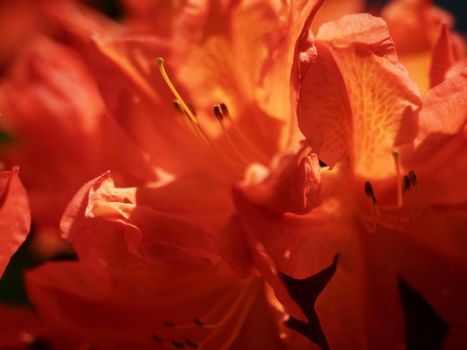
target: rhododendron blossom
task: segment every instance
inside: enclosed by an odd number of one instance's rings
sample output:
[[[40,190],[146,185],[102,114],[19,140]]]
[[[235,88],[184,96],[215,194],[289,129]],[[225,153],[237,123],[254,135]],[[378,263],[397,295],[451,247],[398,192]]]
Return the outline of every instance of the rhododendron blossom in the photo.
[[[93,349],[458,349],[466,347],[467,242],[464,229],[467,225],[465,178],[467,171],[467,69],[462,38],[453,31],[453,18],[424,0],[393,0],[376,16],[364,12],[364,2],[341,0],[275,0],[123,1],[126,16],[119,24],[76,2],[45,0],[40,3],[45,28],[19,50],[0,83],[1,130],[12,142],[0,149],[2,165],[15,170],[0,173],[0,274],[30,232],[28,194],[32,205],[33,237],[49,229],[69,244],[65,260],[58,255],[24,272],[24,289],[28,305],[5,305],[0,288],[0,317],[11,317],[7,334],[0,333],[0,346]],[[22,166],[27,193],[20,183],[15,165]],[[415,45],[407,44],[406,32],[412,34]]]

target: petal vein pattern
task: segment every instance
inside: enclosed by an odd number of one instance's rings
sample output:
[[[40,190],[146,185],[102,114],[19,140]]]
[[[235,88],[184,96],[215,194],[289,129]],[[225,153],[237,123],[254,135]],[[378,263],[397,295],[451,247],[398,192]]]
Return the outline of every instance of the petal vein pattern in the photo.
[[[417,87],[409,79],[406,70],[399,64],[385,22],[368,14],[358,14],[344,17],[337,21],[328,23],[320,27],[314,44],[317,50],[316,56],[308,64],[306,73],[302,78],[298,106],[299,125],[314,150],[324,162],[332,166],[339,161],[349,162],[358,175],[375,178],[383,178],[391,175],[387,170],[393,162],[391,152],[395,146],[411,142],[416,132],[416,112],[420,104]]]

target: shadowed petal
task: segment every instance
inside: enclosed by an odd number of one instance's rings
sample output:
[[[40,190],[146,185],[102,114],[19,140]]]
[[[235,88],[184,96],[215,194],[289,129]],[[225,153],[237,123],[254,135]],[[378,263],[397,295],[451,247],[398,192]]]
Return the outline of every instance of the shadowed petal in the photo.
[[[325,335],[331,349],[341,350],[348,349],[388,349],[404,349],[404,340],[402,310],[398,307],[399,303],[396,275],[394,267],[386,255],[384,246],[379,244],[377,236],[362,232],[358,232],[354,237],[349,247],[342,252],[334,276],[318,298],[316,306],[316,311]]]
[[[11,171],[6,171],[0,172],[0,279],[11,257],[25,240],[30,230],[30,213],[28,200],[26,191],[20,181],[18,168],[15,168]]]

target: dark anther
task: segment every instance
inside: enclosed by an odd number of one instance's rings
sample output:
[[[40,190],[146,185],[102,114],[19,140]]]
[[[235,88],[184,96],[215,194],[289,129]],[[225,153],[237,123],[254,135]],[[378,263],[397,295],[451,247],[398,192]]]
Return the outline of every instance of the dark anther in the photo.
[[[221,106],[217,104],[213,106],[213,111],[215,116],[218,120],[222,120],[224,116],[222,110]]]
[[[193,321],[197,326],[202,327],[204,326],[204,322],[198,318],[196,316]]]
[[[175,341],[177,340],[172,340],[171,344],[174,345],[172,346],[178,349],[180,349],[184,348],[185,344],[183,342]]]
[[[372,200],[373,204],[376,204],[376,196],[375,198],[373,187],[369,181],[365,181],[364,186],[364,190],[365,194],[368,198]]]
[[[182,107],[181,106],[178,100],[174,99],[176,100],[173,101],[174,107],[178,112],[183,113]]]
[[[171,322],[172,321],[165,320],[164,322],[163,320],[163,325],[167,327],[171,328],[175,327],[175,323]]]
[[[185,341],[188,346],[192,348],[198,348],[198,344],[189,338],[185,338],[187,339]]]
[[[411,185],[414,186],[417,184],[417,178],[415,172],[412,170],[411,169],[408,173],[408,175]]]
[[[222,113],[227,116],[229,115],[229,112],[227,107],[225,103],[221,103],[220,106]]]
[[[410,188],[411,184],[410,177],[407,175],[406,174],[403,178],[402,187],[402,192],[405,193]]]
[[[164,339],[161,337],[155,334],[154,334],[150,337],[152,337],[152,340],[160,344],[163,344],[164,343]]]

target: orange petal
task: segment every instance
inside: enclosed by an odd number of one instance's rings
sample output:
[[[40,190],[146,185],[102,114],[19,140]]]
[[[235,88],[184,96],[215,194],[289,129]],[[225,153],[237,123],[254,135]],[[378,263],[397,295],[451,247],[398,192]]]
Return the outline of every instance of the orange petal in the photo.
[[[404,340],[402,309],[400,305],[396,281],[396,272],[386,255],[384,246],[378,243],[378,236],[356,232],[349,247],[341,253],[335,274],[318,299],[316,309],[322,328],[331,348],[339,350],[348,349],[396,349],[403,348]]]
[[[321,183],[320,174],[320,166],[316,154],[311,153],[309,149],[301,147],[300,149],[281,153],[272,161],[272,169],[265,179],[253,180],[258,182],[248,183],[248,177],[254,177],[254,174],[246,175],[247,179],[242,185],[242,191],[250,200],[268,209],[279,212],[289,212],[297,214],[305,214],[319,204]],[[255,171],[251,167],[248,172]]]
[[[289,135],[289,126],[293,121],[290,102],[290,63],[293,57],[295,41],[308,14],[316,8],[321,1],[298,1],[291,3],[271,1],[257,1],[243,2],[233,1],[221,3],[212,0],[196,5],[194,11],[187,11],[182,18],[174,42],[173,61],[178,67],[177,77],[191,89],[193,101],[204,111],[214,103],[225,102],[229,107],[233,118],[245,121],[241,126],[243,132],[255,142],[259,148],[269,155],[285,144]],[[282,122],[281,129],[276,126],[278,121]],[[255,30],[251,27],[250,23],[256,23]],[[260,108],[251,110],[252,105]]]
[[[19,164],[22,169],[22,178],[30,193],[31,209],[37,225],[56,226],[71,196],[89,178],[108,169],[114,170],[118,177],[136,183],[144,179],[150,179],[152,174],[145,161],[142,153],[108,115],[93,77],[79,55],[73,50],[45,37],[38,36],[22,53],[5,79],[1,94],[6,100],[1,102],[6,124],[14,139],[19,141],[12,147],[6,147],[4,156],[7,164]],[[46,162],[48,171],[42,171]]]
[[[151,189],[123,188],[115,187],[109,172],[85,185],[71,202],[62,220],[62,229],[65,237],[72,242],[79,256],[83,259],[96,259],[95,253],[100,254],[98,246],[104,252],[110,249],[104,239],[104,230],[111,232],[118,236],[125,237],[129,250],[135,255],[155,263],[182,261],[203,264],[209,264],[216,260],[211,243],[212,236],[201,228],[183,219],[183,215],[178,214],[177,211],[157,211],[157,205],[151,206],[153,200],[157,203],[157,188],[153,189],[154,194]],[[103,232],[95,236],[96,227],[100,227]],[[139,192],[147,192],[141,196]],[[117,245],[115,249],[122,250]],[[99,259],[106,259],[102,255]]]
[[[406,70],[399,64],[384,21],[367,14],[345,16],[341,20],[323,25],[318,33],[316,42],[317,56],[310,64],[301,82],[298,109],[300,127],[313,149],[324,162],[332,166],[339,160],[349,161],[357,174],[367,177],[383,178],[391,175],[393,166],[392,150],[396,145],[411,142],[416,130],[415,111],[420,103],[416,86],[409,80]]]
[[[458,52],[462,51],[463,47],[459,48],[457,44],[458,42],[450,31],[446,24],[441,24],[439,37],[434,46],[432,53],[432,57],[430,71],[430,87],[433,87],[443,82],[449,69],[453,66],[455,62],[463,57],[458,57]]]
[[[6,171],[0,172],[0,230],[1,234],[0,239],[0,279],[3,274],[5,269],[9,262],[11,257],[25,240],[29,232],[31,219],[27,194],[19,178],[19,169],[15,168],[11,171]]]
[[[222,277],[211,269],[204,269],[187,264],[157,265],[148,264],[140,260],[126,261],[114,276],[91,269],[82,263],[53,263],[45,265],[27,274],[27,285],[32,301],[40,314],[52,324],[66,332],[88,340],[94,345],[107,346],[125,345],[129,348],[158,348],[161,338],[167,346],[174,341],[184,343],[187,338],[206,349],[231,348],[232,344],[246,344],[246,348],[258,344],[269,344],[273,350],[281,345],[269,306],[264,301],[264,289],[262,281],[258,279],[239,280]],[[249,336],[249,330],[258,328],[261,339]],[[144,284],[144,288],[134,288]]]
[[[408,226],[399,232],[393,231],[390,235],[383,236],[385,249],[391,254],[401,276],[421,294],[440,317],[448,323],[450,333],[458,334],[466,325],[464,316],[467,311],[467,304],[465,297],[467,290],[467,260],[465,254],[465,249],[467,245],[467,240],[464,233],[467,222],[467,213],[465,208],[454,208],[438,208],[424,211]],[[449,340],[449,334],[447,341],[465,343],[467,339],[464,331],[463,335],[457,334],[457,340],[453,339]]]
[[[382,10],[381,16],[387,21],[390,33],[393,39],[401,62],[407,69],[412,80],[416,82],[423,95],[429,88],[430,62],[432,58],[432,50],[439,35],[439,29],[440,23],[445,23],[450,29],[453,24],[453,17],[447,12],[433,5],[433,0],[392,0]]]
[[[453,23],[453,17],[447,12],[438,7],[435,7],[432,0],[394,0],[382,9],[382,17],[387,21],[392,38],[393,37],[397,50],[400,55],[405,55],[430,50],[439,33],[439,23],[446,23],[451,27]]]
[[[273,288],[277,297],[285,306],[288,312],[298,319],[304,320],[303,314],[289,296],[279,276],[280,272],[297,279],[301,279],[311,276],[328,267],[333,258],[345,247],[352,234],[352,228],[347,225],[339,215],[340,211],[336,207],[336,203],[332,200],[326,201],[306,215],[280,214],[260,207],[248,200],[238,188],[234,193],[239,227],[252,256],[257,267]]]
[[[356,13],[364,12],[366,4],[365,1],[359,0],[326,0],[321,7],[315,18],[313,22],[312,28],[315,33],[322,24],[332,21],[336,20],[342,16],[351,14]]]
[[[458,133],[465,123],[467,116],[467,66],[457,74],[457,75],[441,83],[437,86],[429,90],[423,99],[423,106],[420,112],[419,119],[421,135],[425,135],[437,133],[446,134],[454,134]]]
[[[414,169],[419,179],[420,188],[424,200],[431,204],[435,203],[439,205],[458,205],[464,203],[467,199],[467,193],[464,189],[463,177],[458,175],[467,172],[467,155],[465,125],[467,115],[466,92],[467,75],[465,69],[428,91],[423,101],[423,105],[419,118],[420,124],[419,143],[413,153],[406,154],[405,167]]]

